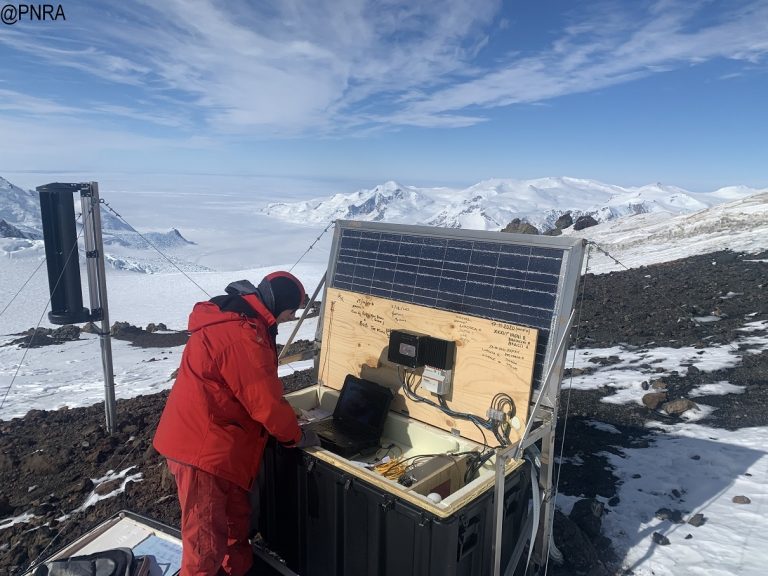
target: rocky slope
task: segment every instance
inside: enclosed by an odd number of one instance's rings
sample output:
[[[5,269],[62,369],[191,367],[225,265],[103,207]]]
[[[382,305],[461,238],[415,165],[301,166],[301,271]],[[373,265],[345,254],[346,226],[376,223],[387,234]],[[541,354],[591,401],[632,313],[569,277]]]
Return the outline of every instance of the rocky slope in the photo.
[[[0,423],[0,519],[33,513],[29,521],[0,529],[0,574],[15,574],[123,508],[178,526],[179,512],[173,481],[150,441],[168,393],[117,401],[118,431],[110,437],[103,428],[103,406],[54,411],[32,411],[24,417]],[[746,255],[722,252],[606,275],[586,275],[576,346],[597,348],[622,343],[635,346],[665,345],[673,347],[733,341],[735,332],[745,321],[768,320],[766,272],[768,254]],[[560,408],[570,407],[560,487],[563,494],[612,500],[617,494],[618,480],[602,453],[647,444],[649,432],[642,426],[650,419],[675,419],[657,409],[599,402],[601,397],[612,392],[608,390],[572,391]],[[720,408],[699,423],[728,429],[768,425],[768,352],[745,356],[739,366],[706,374],[690,368],[667,379],[667,400],[684,399],[693,385],[726,380],[746,387],[743,394],[707,397],[707,403]],[[621,557],[599,531],[600,507],[587,499],[568,516],[557,514],[554,538],[568,560],[563,567],[550,566],[550,574],[623,574]],[[127,338],[142,346],[169,345],[168,340],[153,342],[153,334],[123,328],[117,336]],[[298,374],[284,382],[288,391],[308,384],[308,374]],[[586,423],[591,420],[602,421],[620,430],[622,435],[610,434]],[[85,500],[93,490],[104,496],[113,495],[84,508]],[[579,467],[566,463],[575,455],[582,462]],[[718,322],[694,320],[717,314]],[[51,346],[64,340],[48,335]],[[596,358],[596,363],[613,361],[609,358]]]

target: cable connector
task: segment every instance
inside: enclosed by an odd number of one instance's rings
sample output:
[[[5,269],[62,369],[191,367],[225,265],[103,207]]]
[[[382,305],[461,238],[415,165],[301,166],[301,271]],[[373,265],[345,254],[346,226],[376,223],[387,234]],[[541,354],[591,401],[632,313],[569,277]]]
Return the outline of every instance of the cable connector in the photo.
[[[498,410],[493,408],[489,408],[486,413],[487,418],[491,421],[497,423],[504,422],[506,418],[505,414],[502,410]]]

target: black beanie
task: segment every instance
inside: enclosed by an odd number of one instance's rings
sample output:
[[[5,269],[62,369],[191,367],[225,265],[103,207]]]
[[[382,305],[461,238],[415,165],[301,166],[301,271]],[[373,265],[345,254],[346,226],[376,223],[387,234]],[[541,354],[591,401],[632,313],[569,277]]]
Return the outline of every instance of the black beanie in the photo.
[[[263,302],[276,319],[284,310],[295,310],[303,306],[305,298],[305,291],[303,286],[297,278],[288,272],[274,272],[265,277],[259,285],[259,291],[261,294]]]

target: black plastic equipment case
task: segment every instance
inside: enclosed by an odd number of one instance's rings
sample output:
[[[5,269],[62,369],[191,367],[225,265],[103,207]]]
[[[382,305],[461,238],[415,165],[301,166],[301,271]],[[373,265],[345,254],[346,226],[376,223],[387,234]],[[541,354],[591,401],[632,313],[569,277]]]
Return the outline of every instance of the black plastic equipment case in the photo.
[[[265,474],[261,492],[260,532],[267,546],[283,558],[289,568],[303,576],[482,576],[491,575],[494,511],[494,489],[490,488],[448,518],[440,518],[384,490],[301,451],[271,444],[264,457]],[[527,463],[506,478],[501,566],[506,566],[519,538],[528,536],[520,533],[528,512],[530,496],[530,471]]]

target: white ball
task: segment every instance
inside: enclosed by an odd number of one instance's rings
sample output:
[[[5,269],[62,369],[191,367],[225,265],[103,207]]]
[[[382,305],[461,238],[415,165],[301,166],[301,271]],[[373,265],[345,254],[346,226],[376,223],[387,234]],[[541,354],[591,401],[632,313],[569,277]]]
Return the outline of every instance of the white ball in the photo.
[[[435,492],[432,492],[427,495],[428,499],[435,503],[439,503],[442,499],[441,495]]]

